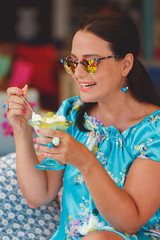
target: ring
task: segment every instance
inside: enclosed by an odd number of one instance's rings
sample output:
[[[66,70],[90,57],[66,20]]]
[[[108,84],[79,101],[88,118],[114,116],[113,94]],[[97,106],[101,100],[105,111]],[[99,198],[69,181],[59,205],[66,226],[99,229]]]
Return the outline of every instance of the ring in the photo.
[[[6,111],[10,110],[9,109],[9,107],[7,103],[6,102],[3,106],[3,109]]]
[[[54,137],[52,140],[52,143],[56,146],[58,146],[60,142],[60,139],[58,137]]]
[[[54,147],[53,146],[53,143],[51,142],[46,145],[50,148]]]

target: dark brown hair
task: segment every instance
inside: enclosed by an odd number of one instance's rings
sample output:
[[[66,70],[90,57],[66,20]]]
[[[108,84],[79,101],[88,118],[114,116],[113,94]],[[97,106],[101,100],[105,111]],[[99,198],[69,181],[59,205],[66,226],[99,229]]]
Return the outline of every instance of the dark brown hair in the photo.
[[[124,13],[116,12],[105,12],[107,13],[97,14],[85,17],[79,26],[77,30],[86,30],[92,33],[106,41],[110,43],[110,48],[114,54],[119,56],[118,60],[124,58],[127,53],[132,53],[134,57],[134,61],[133,66],[127,77],[127,84],[133,96],[139,101],[143,101],[154,104],[160,106],[160,97],[156,91],[152,82],[145,68],[137,58],[140,48],[140,44],[138,32],[136,27],[132,20]],[[96,103],[84,103],[81,107],[77,114],[77,124],[80,130],[86,131],[83,125],[84,119],[84,113],[90,109]]]

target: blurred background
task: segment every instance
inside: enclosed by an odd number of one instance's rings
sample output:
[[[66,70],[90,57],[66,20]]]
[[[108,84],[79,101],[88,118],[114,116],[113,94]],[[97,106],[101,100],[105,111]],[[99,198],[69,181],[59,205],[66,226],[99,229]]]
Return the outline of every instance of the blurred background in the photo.
[[[1,2],[0,13],[0,156],[15,151],[13,135],[12,129],[7,119],[2,107],[7,98],[6,89],[11,86],[17,86],[21,88],[27,83],[29,87],[28,99],[37,112],[43,115],[48,111],[56,111],[64,99],[77,95],[78,91],[76,85],[63,69],[60,63],[59,59],[66,56],[70,53],[71,42],[74,32],[79,21],[84,15],[98,11],[110,11],[114,9],[119,9],[127,12],[131,17],[137,26],[140,36],[141,44],[140,59],[144,64],[156,88],[160,93],[160,0],[99,0],[82,0],[78,1],[72,0],[48,0],[44,1],[36,0],[6,0]]]

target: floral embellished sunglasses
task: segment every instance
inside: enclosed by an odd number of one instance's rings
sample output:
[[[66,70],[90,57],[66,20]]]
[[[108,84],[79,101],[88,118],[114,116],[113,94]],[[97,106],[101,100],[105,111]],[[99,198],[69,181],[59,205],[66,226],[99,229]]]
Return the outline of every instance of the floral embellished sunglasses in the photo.
[[[118,57],[118,55],[111,55],[113,56],[109,56],[100,58],[85,58],[79,61],[75,60],[70,57],[67,57],[60,60],[61,62],[64,66],[64,68],[68,74],[74,74],[76,70],[77,66],[79,63],[82,64],[83,67],[86,72],[89,73],[93,74],[94,73],[97,71],[97,66],[100,61],[112,58]]]

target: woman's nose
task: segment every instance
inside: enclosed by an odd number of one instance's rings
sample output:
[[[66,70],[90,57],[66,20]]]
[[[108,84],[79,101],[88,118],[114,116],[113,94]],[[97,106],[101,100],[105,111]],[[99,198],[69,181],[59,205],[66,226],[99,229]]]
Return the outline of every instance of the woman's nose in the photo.
[[[81,63],[78,63],[78,64],[75,71],[74,75],[76,78],[84,76],[86,76],[87,73],[84,69]]]

